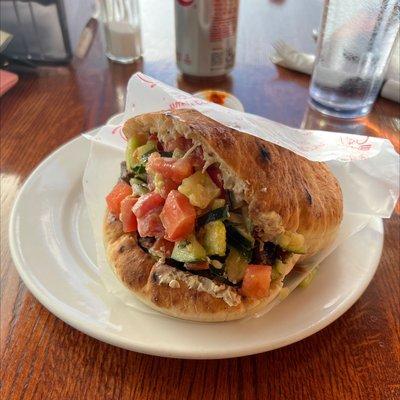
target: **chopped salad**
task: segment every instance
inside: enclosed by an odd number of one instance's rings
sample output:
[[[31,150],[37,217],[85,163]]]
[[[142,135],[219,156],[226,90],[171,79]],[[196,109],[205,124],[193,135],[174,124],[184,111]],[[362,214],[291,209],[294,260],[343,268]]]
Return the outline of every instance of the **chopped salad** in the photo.
[[[284,274],[285,262],[295,253],[305,253],[303,235],[291,232],[285,232],[278,236],[276,241],[263,242],[258,238],[248,214],[248,205],[237,197],[234,192],[225,188],[223,176],[218,163],[206,163],[201,146],[193,143],[191,139],[178,137],[165,143],[158,138],[157,134],[135,134],[128,140],[125,157],[125,161],[121,163],[121,175],[118,182],[106,198],[108,210],[122,222],[122,230],[127,233],[137,234],[139,246],[157,260],[163,260],[167,265],[238,288],[243,296],[254,298],[262,298],[268,296],[271,281],[281,278]]]

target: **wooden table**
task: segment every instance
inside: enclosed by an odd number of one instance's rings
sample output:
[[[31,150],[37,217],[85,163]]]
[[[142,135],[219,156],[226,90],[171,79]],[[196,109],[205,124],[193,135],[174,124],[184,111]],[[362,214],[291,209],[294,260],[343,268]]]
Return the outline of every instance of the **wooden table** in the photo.
[[[3,399],[310,399],[394,399],[400,397],[399,376],[399,215],[385,221],[385,241],[382,258],[376,276],[358,302],[343,316],[322,331],[298,343],[267,353],[235,359],[215,361],[188,361],[148,356],[116,348],[86,336],[57,319],[38,303],[21,282],[12,262],[8,246],[7,230],[10,211],[17,192],[25,179],[39,162],[56,148],[86,130],[104,123],[111,115],[124,109],[125,84],[132,73],[140,70],[168,83],[192,92],[200,87],[183,82],[179,75],[174,62],[173,9],[171,1],[142,1],[142,19],[145,55],[143,62],[125,66],[107,62],[97,33],[89,53],[82,59],[74,59],[71,65],[42,68],[33,73],[23,73],[17,86],[1,99],[1,333],[2,381],[1,394]],[[395,103],[382,99],[378,100],[371,115],[362,121],[342,123],[328,119],[309,109],[307,104],[309,77],[273,66],[266,56],[273,41],[280,38],[305,51],[312,51],[314,47],[310,31],[319,25],[321,0],[242,1],[236,66],[228,81],[217,86],[230,91],[240,98],[247,110],[289,125],[356,132],[389,137],[398,148],[399,142],[399,108]]]

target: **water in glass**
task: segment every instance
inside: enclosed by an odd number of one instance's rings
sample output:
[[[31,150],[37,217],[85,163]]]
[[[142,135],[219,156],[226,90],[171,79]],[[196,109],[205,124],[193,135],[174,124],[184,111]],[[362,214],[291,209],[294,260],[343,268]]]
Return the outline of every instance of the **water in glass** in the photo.
[[[314,68],[310,90],[311,104],[320,111],[332,115],[351,118],[368,114],[378,94],[383,81],[387,64],[399,27],[399,7],[398,0],[326,0],[318,45],[317,56]]]

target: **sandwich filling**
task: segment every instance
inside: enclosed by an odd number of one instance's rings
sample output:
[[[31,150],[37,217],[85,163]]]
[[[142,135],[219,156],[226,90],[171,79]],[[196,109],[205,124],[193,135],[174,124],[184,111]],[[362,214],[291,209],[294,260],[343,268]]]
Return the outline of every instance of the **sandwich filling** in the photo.
[[[237,305],[240,296],[261,299],[268,296],[271,284],[280,282],[293,265],[292,260],[295,254],[305,254],[304,239],[302,235],[294,232],[279,232],[267,241],[260,228],[254,225],[249,216],[248,205],[244,199],[244,185],[233,178],[223,173],[223,167],[213,155],[203,149],[201,144],[188,137],[153,133],[135,133],[128,139],[125,158],[121,165],[121,177],[106,199],[109,211],[122,222],[123,232],[137,235],[140,247],[152,256],[159,266],[163,265],[171,267],[158,272],[158,284],[168,284],[171,289],[180,287],[179,280],[189,282],[188,287],[201,291],[214,292],[229,305]]]

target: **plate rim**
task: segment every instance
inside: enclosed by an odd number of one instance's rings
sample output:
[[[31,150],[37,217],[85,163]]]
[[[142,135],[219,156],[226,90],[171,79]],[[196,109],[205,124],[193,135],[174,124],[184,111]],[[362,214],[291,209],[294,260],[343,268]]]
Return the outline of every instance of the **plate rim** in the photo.
[[[284,347],[304,339],[320,331],[332,323],[352,307],[365,291],[373,278],[379,265],[382,253],[384,239],[383,220],[378,217],[372,217],[367,227],[373,222],[377,223],[379,228],[379,250],[376,262],[369,270],[365,280],[349,297],[345,302],[341,304],[331,312],[310,327],[305,328],[279,341],[259,345],[250,349],[248,347],[232,351],[207,352],[202,349],[201,353],[193,349],[188,350],[170,351],[163,349],[156,349],[152,346],[129,340],[113,332],[99,330],[97,326],[85,325],[80,319],[75,317],[73,312],[63,309],[62,304],[58,302],[54,303],[28,275],[25,271],[23,262],[20,258],[16,238],[15,226],[17,209],[22,195],[31,181],[39,170],[59,153],[76,141],[89,140],[80,135],[62,144],[50,153],[33,169],[20,188],[12,206],[8,228],[9,246],[12,259],[16,269],[22,281],[35,298],[44,307],[62,321],[89,336],[101,341],[127,350],[155,356],[185,359],[225,359],[252,355],[273,350]]]

